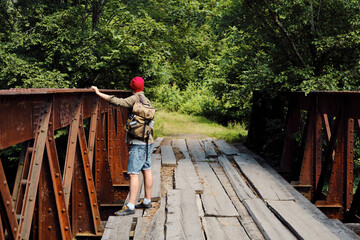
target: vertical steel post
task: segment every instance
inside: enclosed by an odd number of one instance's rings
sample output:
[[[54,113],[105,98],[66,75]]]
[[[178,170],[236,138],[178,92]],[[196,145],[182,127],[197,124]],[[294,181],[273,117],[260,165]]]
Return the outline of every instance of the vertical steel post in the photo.
[[[345,147],[344,168],[344,180],[345,178],[343,189],[344,187],[344,207],[345,213],[350,210],[350,206],[353,200],[353,185],[354,155],[354,118],[349,116],[349,113],[346,120],[346,125],[345,129],[348,130],[344,133],[346,134],[345,139]],[[343,107],[347,107],[347,102],[346,105]]]

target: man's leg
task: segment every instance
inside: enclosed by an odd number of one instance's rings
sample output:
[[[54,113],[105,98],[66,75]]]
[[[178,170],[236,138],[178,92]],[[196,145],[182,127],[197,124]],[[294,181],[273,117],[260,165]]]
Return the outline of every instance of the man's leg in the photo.
[[[130,184],[129,203],[134,204],[135,204],[138,191],[139,187],[139,175],[137,174],[129,174],[130,178]]]
[[[146,169],[148,170],[142,170],[142,171],[144,178],[144,184],[145,194],[144,198],[140,203],[135,206],[135,208],[142,209],[147,209],[152,208],[151,199],[151,195],[153,183],[153,178],[152,174],[151,169]]]
[[[135,212],[135,204],[138,191],[139,187],[139,178],[138,174],[139,168],[137,165],[139,157],[138,155],[138,151],[139,147],[136,145],[131,145],[130,147],[128,163],[128,172],[130,179],[129,199],[127,204],[120,210],[114,213],[119,216],[123,216],[136,213]]]
[[[152,169],[147,169],[149,170],[143,170],[144,180],[145,197],[147,199],[151,199],[151,195],[153,183],[153,176],[151,170]]]
[[[130,186],[129,199],[127,204],[120,210],[114,213],[116,214],[114,215],[123,216],[136,213],[135,212],[135,204],[138,191],[139,187],[139,178],[138,174],[129,174],[130,178]]]

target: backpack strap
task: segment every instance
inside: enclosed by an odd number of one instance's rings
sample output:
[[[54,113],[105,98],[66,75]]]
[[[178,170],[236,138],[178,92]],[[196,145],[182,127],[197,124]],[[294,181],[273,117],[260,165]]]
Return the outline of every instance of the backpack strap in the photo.
[[[139,99],[141,104],[151,107],[151,104],[147,103],[144,102],[142,96],[140,95],[138,95]]]
[[[148,158],[148,148],[149,134],[150,134],[148,130],[148,135],[146,139],[146,162]]]
[[[141,96],[142,95],[137,96],[139,97],[140,103],[144,104],[143,100]]]
[[[148,121],[146,118],[144,121],[144,124],[142,136],[142,141],[146,140],[145,139],[145,135],[146,125],[148,125]]]

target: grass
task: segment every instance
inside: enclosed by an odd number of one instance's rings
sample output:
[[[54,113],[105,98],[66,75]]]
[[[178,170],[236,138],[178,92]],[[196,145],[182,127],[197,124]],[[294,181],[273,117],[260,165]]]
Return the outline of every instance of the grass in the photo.
[[[244,142],[247,135],[247,130],[242,125],[238,124],[231,126],[225,127],[209,120],[203,117],[197,116],[188,115],[175,112],[169,112],[162,110],[156,113],[154,130],[155,132],[155,137],[162,137],[169,136],[173,134],[197,134],[224,140],[228,142]]]

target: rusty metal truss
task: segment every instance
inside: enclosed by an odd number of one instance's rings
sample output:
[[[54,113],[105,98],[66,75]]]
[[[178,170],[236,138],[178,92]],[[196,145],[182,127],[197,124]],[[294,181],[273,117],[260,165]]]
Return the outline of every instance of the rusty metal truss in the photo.
[[[119,206],[126,197],[129,184],[125,174],[127,165],[128,149],[124,127],[127,117],[127,109],[114,106],[102,100],[92,90],[78,89],[14,89],[0,91],[0,151],[15,145],[20,145],[22,149],[19,159],[16,177],[6,173],[4,169],[5,159],[0,160],[0,239],[74,239],[79,236],[88,237],[98,237],[102,235],[103,229],[101,221],[106,214],[106,206]],[[60,148],[67,152],[58,152],[55,134],[60,130],[64,130],[67,143]],[[105,93],[119,97],[127,97],[131,93],[123,91],[104,90]],[[9,184],[10,180],[14,187],[10,191]],[[59,155],[65,156],[63,160]]]
[[[354,160],[360,156],[354,156],[354,145],[359,144],[360,138],[360,110],[359,106],[360,98],[360,92],[312,92],[307,95],[303,93],[291,93],[286,95],[288,104],[285,139],[280,168],[282,172],[291,172],[295,179],[292,184],[329,217],[338,219],[347,222],[359,222],[360,218],[356,215],[360,205],[360,189],[358,186],[355,194],[353,194],[354,182]],[[299,142],[295,139],[301,139]]]

